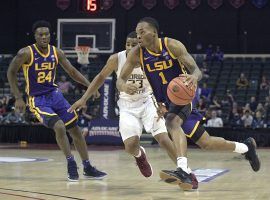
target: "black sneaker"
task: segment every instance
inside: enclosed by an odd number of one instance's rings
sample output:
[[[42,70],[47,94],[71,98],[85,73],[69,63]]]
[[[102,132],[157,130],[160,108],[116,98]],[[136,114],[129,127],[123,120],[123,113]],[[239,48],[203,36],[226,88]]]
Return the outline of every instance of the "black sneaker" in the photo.
[[[248,151],[245,153],[244,154],[246,159],[250,161],[249,162],[253,170],[254,171],[256,172],[260,170],[260,164],[261,166],[259,158],[256,152],[256,148],[257,146],[255,140],[251,137],[250,137],[248,138],[243,142],[248,146]]]
[[[94,167],[90,165],[88,167],[84,168],[84,172],[83,173],[84,177],[88,179],[92,179],[99,180],[104,178],[108,175],[106,173],[98,170]]]
[[[75,161],[69,161],[67,165],[68,173],[68,180],[72,182],[77,182],[79,179],[79,175],[77,170],[77,168],[78,170],[77,165]]]
[[[193,187],[192,180],[192,176],[184,171],[180,168],[176,168],[178,169],[176,171],[170,170],[162,170],[160,173],[160,178],[167,183],[171,184],[175,184],[182,188],[184,190],[191,190]]]

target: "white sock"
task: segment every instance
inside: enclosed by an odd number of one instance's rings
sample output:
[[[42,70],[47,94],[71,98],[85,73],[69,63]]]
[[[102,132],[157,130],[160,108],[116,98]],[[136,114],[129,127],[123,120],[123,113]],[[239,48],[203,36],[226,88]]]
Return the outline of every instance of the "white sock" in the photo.
[[[187,173],[188,173],[187,164],[187,158],[185,157],[177,157],[177,167],[179,167],[184,171]]]
[[[243,143],[235,142],[235,150],[233,152],[239,153],[242,154],[247,152],[248,150],[248,146],[247,145]]]
[[[192,173],[192,171],[190,167],[187,167],[187,172],[188,174]]]
[[[141,150],[139,148],[139,154],[134,157],[138,158],[141,157]]]

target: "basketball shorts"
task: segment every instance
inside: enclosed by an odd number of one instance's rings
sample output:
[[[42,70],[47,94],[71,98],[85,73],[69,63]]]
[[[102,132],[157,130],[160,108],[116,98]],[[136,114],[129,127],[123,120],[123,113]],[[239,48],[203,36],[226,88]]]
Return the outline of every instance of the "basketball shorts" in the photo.
[[[29,96],[28,101],[29,108],[32,113],[36,116],[39,121],[47,127],[52,128],[56,121],[60,120],[61,119],[64,123],[67,129],[69,129],[77,125],[77,121],[78,117],[75,111],[72,113],[67,112],[67,111],[70,107],[70,105],[64,97],[60,90],[58,89],[43,95],[32,97],[34,96]]]
[[[204,117],[195,109],[193,109],[191,113],[184,122],[182,126],[182,128],[186,136],[191,139],[195,144],[201,136],[202,136],[205,131],[204,127],[202,124]]]
[[[168,113],[167,114],[173,113],[174,114],[179,116],[183,121],[184,123],[188,117],[191,113],[192,109],[192,103],[191,103],[187,105],[182,106],[176,105],[171,102],[169,105]]]
[[[151,97],[149,96],[150,97],[140,99],[140,100],[132,102],[123,99],[119,99],[118,104],[120,111],[120,113],[119,128],[122,139],[124,141],[129,138],[135,136],[141,136],[143,128],[143,126],[146,131],[146,132],[150,132],[153,136],[157,135],[161,133],[167,132],[166,126],[165,124],[165,120],[162,118],[157,121],[158,117],[156,108]]]

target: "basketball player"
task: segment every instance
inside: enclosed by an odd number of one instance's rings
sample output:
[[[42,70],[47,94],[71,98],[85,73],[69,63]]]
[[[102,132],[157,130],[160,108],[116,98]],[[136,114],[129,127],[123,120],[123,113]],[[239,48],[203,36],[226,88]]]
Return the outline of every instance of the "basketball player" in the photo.
[[[26,82],[26,92],[28,96],[28,103],[30,111],[34,113],[38,120],[45,125],[45,126],[54,130],[56,135],[56,140],[60,148],[64,154],[67,160],[68,180],[71,181],[78,181],[79,176],[77,169],[77,165],[71,152],[70,145],[66,133],[67,130],[73,139],[75,146],[79,153],[82,160],[84,175],[86,178],[101,179],[105,177],[107,174],[98,170],[90,164],[86,144],[84,139],[77,124],[77,116],[76,112],[68,113],[67,110],[70,106],[55,83],[56,71],[58,64],[60,64],[73,80],[85,86],[90,84],[86,78],[74,68],[64,55],[63,51],[49,44],[50,42],[50,26],[49,22],[43,21],[37,21],[33,26],[33,32],[35,37],[36,43],[21,49],[19,51],[10,64],[7,74],[9,83],[16,100],[15,103],[15,108],[24,113],[26,105],[18,88],[17,77],[17,73],[22,66]]]
[[[190,114],[193,106],[190,104],[183,106],[178,106],[170,103],[166,93],[168,84],[173,78],[177,77],[181,74],[185,74],[186,70],[181,63],[185,65],[191,73],[186,75],[187,76],[186,83],[189,87],[193,87],[202,76],[200,71],[192,57],[187,52],[183,44],[176,40],[170,39],[170,41],[158,38],[158,24],[153,18],[144,18],[137,24],[136,31],[139,42],[139,45],[133,48],[128,56],[120,76],[117,81],[117,88],[121,91],[125,91],[130,94],[132,94],[137,90],[133,89],[127,89],[125,84],[132,71],[135,66],[141,65],[152,88],[155,98],[159,104],[165,103],[170,107],[166,119],[166,123],[167,129],[171,135],[176,150],[177,158],[177,164],[178,168],[175,172],[174,176],[179,182],[183,183],[182,186],[187,189],[192,187],[192,180],[191,175],[187,173],[188,169],[186,153],[187,145],[186,137],[181,127],[183,123]],[[170,47],[170,51],[168,51],[166,46]]]
[[[152,91],[146,78],[144,75],[139,63],[132,73],[127,82],[126,87],[129,88],[136,88],[136,92],[131,95],[124,92],[120,92],[118,104],[120,111],[120,116],[119,127],[122,139],[124,143],[126,152],[135,157],[138,166],[141,172],[145,177],[149,177],[153,174],[151,166],[147,160],[144,148],[140,146],[140,138],[141,137],[143,125],[147,132],[151,132],[155,139],[157,140],[161,147],[165,148],[170,157],[174,159],[175,150],[173,144],[168,135],[167,132],[164,119],[157,120],[158,117],[156,108],[152,99]],[[103,84],[106,78],[114,72],[119,76],[127,56],[131,49],[137,45],[138,43],[136,32],[134,31],[129,34],[126,39],[125,50],[115,54],[111,55],[103,69],[94,79],[81,99],[74,103],[68,111],[72,112],[83,107],[88,99],[93,95],[96,90],[100,88]]]

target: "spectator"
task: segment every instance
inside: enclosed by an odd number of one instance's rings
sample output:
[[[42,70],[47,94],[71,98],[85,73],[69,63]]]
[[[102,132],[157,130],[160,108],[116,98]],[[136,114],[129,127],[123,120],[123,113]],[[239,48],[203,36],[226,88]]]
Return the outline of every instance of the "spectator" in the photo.
[[[267,111],[265,112],[269,112],[270,110],[270,100],[269,96],[266,96],[265,98],[264,109]]]
[[[245,114],[243,115],[241,119],[245,128],[248,128],[252,126],[253,118],[249,110],[245,110]]]
[[[199,88],[199,93],[200,97],[202,97],[208,101],[206,102],[209,102],[211,98],[212,93],[212,89],[207,87],[207,84],[205,83],[203,83],[203,87],[201,88]]]
[[[80,114],[79,112],[79,117],[78,124],[81,129],[82,129],[82,133],[83,137],[86,137],[87,136],[89,132],[89,127],[88,129],[89,125],[91,119],[92,121],[93,117],[91,115],[87,114],[87,106],[84,106],[81,110]]]
[[[244,73],[241,73],[241,74],[236,83],[238,89],[246,89],[248,87],[249,83],[247,79],[248,78],[246,78]]]
[[[254,113],[257,108],[258,104],[256,101],[256,100],[255,96],[252,96],[250,100],[249,106],[250,104],[250,110]]]
[[[218,47],[217,45],[216,50],[214,53],[214,58],[212,58],[216,61],[223,62],[223,59],[224,53],[221,51],[219,45]]]
[[[207,122],[207,127],[223,127],[223,122],[221,118],[217,117],[217,113],[214,109],[211,114],[211,120],[210,118]]]
[[[228,106],[226,105],[232,106],[234,102],[234,98],[230,90],[227,90],[226,95],[226,96],[221,102],[222,106]]]
[[[206,108],[206,104],[203,98],[200,98],[198,104],[198,111],[203,115],[205,115],[207,109]]]
[[[262,103],[258,103],[257,108],[256,107],[255,113],[257,113],[259,111],[262,116],[265,117],[266,111],[264,108]]]
[[[263,117],[261,112],[259,110],[258,112],[257,110],[256,115],[253,121],[253,128],[266,128],[267,126],[267,125]]]
[[[25,121],[22,113],[18,113],[15,109],[16,108],[12,107],[12,111],[5,117],[3,119],[4,124],[14,124],[21,123],[25,123]]]
[[[208,107],[211,109],[220,110],[221,108],[221,104],[217,96],[214,96],[212,100],[211,105]]]
[[[232,128],[233,127],[239,127],[243,124],[242,123],[240,115],[242,113],[239,113],[239,111],[237,107],[233,107],[231,113],[230,111],[229,122]]]
[[[268,79],[267,79],[265,75],[264,76],[263,74],[262,79],[260,86],[260,89],[263,90],[269,90],[269,88],[270,84]]]
[[[209,70],[206,62],[203,62],[203,65],[201,69],[203,79],[208,79],[209,77]]]
[[[213,59],[213,48],[211,44],[209,44],[207,49],[206,50],[206,56],[205,60],[208,61],[212,61]]]
[[[0,100],[0,116],[4,116],[6,112],[6,109],[2,102]]]
[[[72,83],[66,80],[66,76],[64,75],[63,74],[60,78],[60,81],[57,83],[59,88],[62,92],[64,94],[68,94],[70,89],[74,89],[75,88],[72,84]]]

